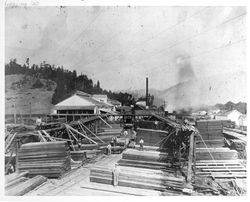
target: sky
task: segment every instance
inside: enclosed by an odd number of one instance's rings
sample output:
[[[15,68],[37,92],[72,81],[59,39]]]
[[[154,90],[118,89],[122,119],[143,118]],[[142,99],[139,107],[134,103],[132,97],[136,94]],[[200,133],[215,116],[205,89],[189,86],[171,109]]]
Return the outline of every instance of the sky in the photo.
[[[16,58],[19,63],[23,64],[28,57],[31,64],[39,64],[43,61],[77,71],[78,75],[81,73],[86,74],[95,81],[99,80],[102,88],[110,90],[132,90],[145,88],[145,77],[149,77],[149,87],[160,90],[166,89],[178,83],[191,79],[201,79],[205,77],[242,71],[246,71],[246,7],[158,7],[154,6],[148,7],[121,6],[99,7],[92,6],[84,7],[41,7],[7,7],[5,11],[5,60],[6,64],[11,58]]]

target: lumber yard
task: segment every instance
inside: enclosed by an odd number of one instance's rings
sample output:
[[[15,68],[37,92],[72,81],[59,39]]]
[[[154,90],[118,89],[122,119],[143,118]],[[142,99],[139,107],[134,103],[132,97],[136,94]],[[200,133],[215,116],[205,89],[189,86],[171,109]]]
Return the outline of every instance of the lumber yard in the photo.
[[[246,190],[245,186],[247,174],[245,164],[246,160],[244,134],[233,134],[235,138],[227,138],[232,133],[237,133],[223,127],[222,121],[216,120],[205,120],[197,121],[195,127],[186,121],[182,122],[177,121],[149,112],[141,117],[129,114],[120,114],[122,121],[110,121],[109,115],[99,115],[68,122],[53,122],[38,128],[23,126],[10,126],[6,128],[5,145],[5,193],[7,196],[70,195],[134,195],[138,196],[149,195],[165,196],[180,195],[246,195]],[[132,117],[129,121],[125,121]]]

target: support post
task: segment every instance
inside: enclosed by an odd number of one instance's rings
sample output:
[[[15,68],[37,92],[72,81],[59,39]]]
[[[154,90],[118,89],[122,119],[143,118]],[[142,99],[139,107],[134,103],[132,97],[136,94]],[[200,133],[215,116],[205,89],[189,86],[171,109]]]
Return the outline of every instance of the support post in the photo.
[[[189,138],[190,138],[189,145],[189,150],[188,163],[187,178],[187,184],[190,185],[191,185],[192,175],[192,166],[194,154],[194,132],[192,132]]]

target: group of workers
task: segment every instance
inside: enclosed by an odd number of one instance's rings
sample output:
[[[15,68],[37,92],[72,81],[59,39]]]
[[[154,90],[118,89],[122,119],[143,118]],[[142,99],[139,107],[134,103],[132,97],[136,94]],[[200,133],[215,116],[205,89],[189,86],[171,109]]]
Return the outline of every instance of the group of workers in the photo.
[[[111,155],[112,151],[112,147],[116,147],[118,142],[116,135],[114,138],[113,136],[110,142],[107,146],[107,155]],[[135,149],[136,132],[135,130],[131,130],[131,135],[130,139],[128,143],[132,145],[134,145],[130,147]],[[141,151],[143,151],[144,140],[141,138],[140,137],[139,144],[140,148],[138,149]],[[121,132],[121,136],[125,137],[125,138],[129,136],[129,132],[127,130],[123,130],[125,131]]]

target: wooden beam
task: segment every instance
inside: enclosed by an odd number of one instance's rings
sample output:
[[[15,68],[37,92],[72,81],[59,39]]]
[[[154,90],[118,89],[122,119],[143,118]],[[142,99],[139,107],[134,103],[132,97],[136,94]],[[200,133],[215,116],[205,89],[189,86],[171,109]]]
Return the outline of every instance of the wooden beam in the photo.
[[[83,124],[82,125],[79,121],[80,126],[81,125],[88,131],[98,139],[102,142],[105,143],[105,142],[96,135]]]
[[[85,135],[84,135],[78,131],[67,124],[64,124],[66,127],[67,128],[75,132],[89,140],[95,144],[97,144],[97,142],[96,142],[90,138]]]
[[[102,117],[98,116],[103,122],[111,128],[113,127],[107,123]]]
[[[191,185],[192,175],[192,166],[194,154],[193,151],[194,153],[194,132],[192,132],[189,139],[189,150],[188,163],[187,178],[187,183]]]

